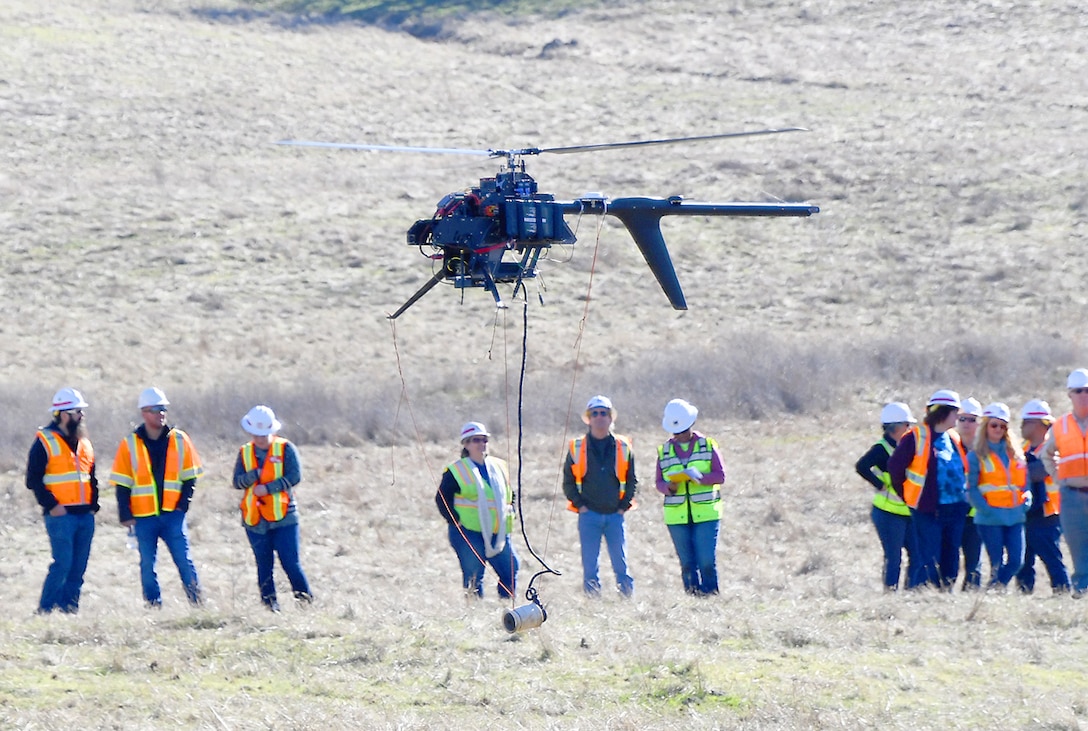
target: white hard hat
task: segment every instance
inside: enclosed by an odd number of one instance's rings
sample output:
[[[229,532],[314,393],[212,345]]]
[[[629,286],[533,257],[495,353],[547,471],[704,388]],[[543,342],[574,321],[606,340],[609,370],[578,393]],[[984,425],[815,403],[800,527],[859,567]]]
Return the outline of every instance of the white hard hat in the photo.
[[[680,434],[691,428],[697,418],[698,410],[695,406],[682,399],[673,399],[665,406],[662,424],[663,428],[670,434]]]
[[[279,431],[282,426],[281,422],[277,420],[273,411],[270,407],[263,405],[256,405],[241,420],[241,426],[247,432],[256,436],[266,436],[274,434]]]
[[[1020,416],[1022,420],[1036,419],[1046,422],[1053,422],[1054,418],[1049,404],[1044,400],[1036,399],[1032,399],[1025,404],[1021,410]]]
[[[976,399],[972,397],[963,400],[961,406],[961,411],[965,414],[977,417],[981,417],[983,414],[983,410],[980,402]]]
[[[612,404],[611,400],[607,397],[602,395],[594,395],[587,403],[583,418],[584,423],[589,424],[590,422],[589,412],[594,409],[608,409],[611,413],[613,419],[615,419],[616,411]]]
[[[1083,368],[1079,368],[1072,371],[1067,378],[1067,389],[1088,387],[1088,369]]]
[[[908,405],[902,402],[892,402],[885,405],[880,412],[881,424],[908,423],[916,423],[916,419],[914,418]]]
[[[1010,409],[1005,403],[999,402],[995,402],[986,406],[982,413],[983,417],[993,419],[997,419],[1007,423],[1010,421],[1011,415]]]
[[[52,404],[51,411],[55,412],[87,408],[89,405],[84,399],[80,391],[66,386],[55,393]]]
[[[927,402],[927,407],[932,406],[950,406],[958,409],[962,406],[958,392],[947,389],[942,389],[933,393],[933,394]]]
[[[151,406],[166,406],[170,404],[165,394],[161,389],[154,387],[150,387],[141,391],[138,401],[138,408],[141,409]]]
[[[462,443],[474,436],[480,436],[489,437],[490,435],[485,425],[479,422],[468,422],[462,426],[460,434],[460,439]]]

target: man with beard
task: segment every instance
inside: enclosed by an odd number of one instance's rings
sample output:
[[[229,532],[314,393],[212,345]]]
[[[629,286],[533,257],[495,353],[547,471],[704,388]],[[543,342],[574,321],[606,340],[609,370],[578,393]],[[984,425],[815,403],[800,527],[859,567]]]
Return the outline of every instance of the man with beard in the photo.
[[[94,513],[98,512],[98,486],[95,470],[94,452],[83,422],[83,410],[89,406],[80,392],[72,388],[63,388],[55,394],[51,410],[53,419],[50,424],[39,429],[28,454],[26,485],[34,494],[43,511],[44,520],[51,547],[52,559],[41,593],[38,613],[45,614],[57,609],[67,613],[76,613],[95,528]]]

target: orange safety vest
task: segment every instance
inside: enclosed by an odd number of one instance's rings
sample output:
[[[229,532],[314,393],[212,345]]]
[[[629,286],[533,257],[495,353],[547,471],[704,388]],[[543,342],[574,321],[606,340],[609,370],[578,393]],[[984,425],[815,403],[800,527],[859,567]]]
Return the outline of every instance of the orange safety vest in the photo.
[[[924,424],[920,424],[911,428],[915,441],[915,454],[907,468],[903,486],[903,500],[910,508],[917,508],[927,473],[932,437],[931,429]],[[963,462],[965,475],[968,469],[967,459],[959,435],[953,430],[949,430],[949,435]]]
[[[998,457],[989,453],[986,457],[979,459],[979,490],[989,506],[996,508],[1012,508],[1020,506],[1025,502],[1024,491],[1026,484],[1026,464],[1022,461],[1017,461],[1010,455],[1010,463],[1007,468]]]
[[[1050,516],[1060,514],[1060,503],[1061,499],[1059,486],[1048,473],[1044,480],[1047,496],[1047,500],[1044,504],[1043,508],[1044,516]],[[1025,452],[1029,452],[1041,461],[1043,448],[1045,445],[1045,441],[1032,448],[1029,441],[1025,441],[1023,448]]]
[[[624,500],[626,493],[626,484],[632,450],[631,441],[626,437],[618,435],[613,435],[616,441],[616,451],[615,472],[620,484],[619,493],[619,501]],[[572,461],[571,471],[580,492],[583,481],[588,469],[588,463],[586,441],[587,437],[583,436],[572,439],[569,444],[569,451]],[[578,510],[572,502],[568,501],[567,509],[577,514]]]
[[[110,477],[111,484],[130,489],[130,506],[133,517],[148,517],[175,510],[182,494],[182,486],[184,482],[197,479],[203,474],[202,464],[193,444],[186,433],[178,429],[170,429],[164,468],[161,506],[146,444],[135,432],[127,436],[118,447]]]
[[[92,487],[90,481],[90,475],[94,462],[93,447],[88,439],[80,438],[77,443],[77,448],[74,452],[59,432],[50,427],[42,427],[36,435],[46,451],[47,460],[43,482],[45,487],[61,505],[90,505],[92,500]]]
[[[1069,412],[1055,423],[1053,427],[1056,448],[1057,476],[1059,481],[1072,478],[1088,477],[1088,436],[1082,431],[1073,414]]]
[[[290,493],[288,489],[258,497],[254,492],[255,485],[245,489],[240,507],[245,525],[253,526],[258,524],[262,518],[268,522],[278,522],[286,516],[290,505]],[[261,468],[257,484],[268,484],[282,477],[284,465],[284,453],[287,440],[281,437],[273,436],[265,461]],[[258,468],[254,442],[249,442],[240,449],[244,470],[248,472]]]

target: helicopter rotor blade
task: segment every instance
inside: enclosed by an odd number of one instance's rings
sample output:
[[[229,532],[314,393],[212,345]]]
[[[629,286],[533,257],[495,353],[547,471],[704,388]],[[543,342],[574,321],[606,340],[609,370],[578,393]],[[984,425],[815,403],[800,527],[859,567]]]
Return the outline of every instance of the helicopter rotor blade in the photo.
[[[461,148],[446,148],[407,146],[373,145],[367,144],[343,143],[297,140],[281,140],[274,143],[280,145],[340,149],[379,151],[408,152],[444,154],[453,154],[492,157],[496,155],[493,151]]]
[[[808,129],[799,127],[782,128],[707,135],[624,142],[544,148],[535,148],[530,151],[523,151],[529,154],[540,154],[545,153],[564,154],[634,147],[641,147],[688,142],[775,134],[798,131],[809,131]]]

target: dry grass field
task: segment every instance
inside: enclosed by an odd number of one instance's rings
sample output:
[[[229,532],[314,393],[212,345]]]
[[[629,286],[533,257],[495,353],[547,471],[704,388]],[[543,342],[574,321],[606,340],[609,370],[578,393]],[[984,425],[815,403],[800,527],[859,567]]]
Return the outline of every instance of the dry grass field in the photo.
[[[868,493],[851,466],[873,439],[879,405],[894,397],[919,405],[939,385],[1014,405],[1039,395],[1064,410],[1064,373],[1088,362],[1084,323],[1088,200],[1088,12],[1075,3],[619,0],[428,15],[398,23],[337,22],[229,0],[5,0],[0,6],[0,506],[0,727],[24,729],[427,729],[481,727],[589,729],[1078,729],[1088,725],[1088,605],[1047,595],[881,595],[879,546],[868,519]],[[522,309],[497,315],[485,292],[438,288],[391,327],[384,317],[430,276],[429,263],[403,243],[405,229],[444,196],[496,171],[478,158],[292,149],[270,144],[284,138],[470,148],[570,145],[797,125],[807,133],[529,160],[541,189],[567,199],[588,191],[710,200],[811,200],[823,209],[812,220],[667,219],[665,231],[691,310],[671,311],[626,233],[614,221],[577,220],[578,245],[552,254],[529,293],[523,504],[530,541],[564,575],[537,580],[550,619],[538,631],[507,636],[495,596],[466,605],[431,495],[464,419],[484,419],[500,433],[491,451],[514,460]],[[166,607],[151,613],[140,602],[136,553],[128,549],[107,489],[79,616],[33,616],[50,553],[36,505],[22,484],[26,450],[58,386],[81,387],[104,473],[135,412],[136,393],[150,383],[165,388],[209,468],[190,516],[195,557],[210,602],[190,611],[169,561],[160,564]],[[658,502],[648,489],[629,522],[635,600],[582,598],[576,530],[556,484],[564,437],[581,428],[576,412],[593,392],[611,393],[648,479],[663,403],[682,395],[704,409],[700,426],[724,444],[729,498],[720,549],[723,595],[701,602],[684,596]],[[319,598],[314,607],[264,613],[229,477],[244,411],[259,400],[272,404],[303,451],[303,561]],[[519,538],[524,580],[537,568]]]

